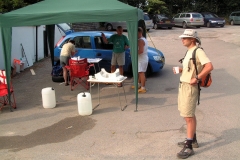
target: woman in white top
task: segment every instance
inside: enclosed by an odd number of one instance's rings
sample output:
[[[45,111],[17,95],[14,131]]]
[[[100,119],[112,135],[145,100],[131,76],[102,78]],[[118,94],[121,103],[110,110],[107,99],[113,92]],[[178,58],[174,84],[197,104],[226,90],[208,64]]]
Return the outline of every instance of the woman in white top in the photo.
[[[143,31],[141,27],[138,27],[138,76],[139,74],[138,82],[139,88],[138,93],[146,93],[145,83],[146,81],[145,73],[147,69],[148,63],[148,56],[147,51],[148,47],[148,43],[145,37],[142,36]]]

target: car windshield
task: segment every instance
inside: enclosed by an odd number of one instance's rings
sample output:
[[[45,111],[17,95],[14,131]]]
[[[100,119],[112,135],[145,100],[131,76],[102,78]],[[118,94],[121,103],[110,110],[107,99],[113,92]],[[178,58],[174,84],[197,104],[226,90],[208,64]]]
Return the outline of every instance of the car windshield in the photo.
[[[202,15],[200,14],[192,14],[192,17],[195,18],[202,18]]]
[[[162,14],[160,15],[158,15],[159,20],[160,19],[162,18],[166,18],[168,17]]]
[[[144,14],[144,20],[150,20],[149,16],[146,14]]]
[[[214,14],[204,14],[205,18],[217,18],[218,16]]]
[[[65,31],[71,30],[71,28],[69,24],[65,23],[60,23],[62,24],[57,24]]]

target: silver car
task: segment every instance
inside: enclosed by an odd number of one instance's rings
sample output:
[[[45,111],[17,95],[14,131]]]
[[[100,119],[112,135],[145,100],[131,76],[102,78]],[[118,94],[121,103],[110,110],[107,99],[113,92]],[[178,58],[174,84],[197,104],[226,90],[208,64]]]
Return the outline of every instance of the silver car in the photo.
[[[240,24],[240,11],[235,11],[237,12],[232,12],[229,17],[230,24],[232,25],[236,24]]]
[[[193,12],[189,12],[191,13],[180,13],[174,16],[173,19],[173,20],[175,24],[175,26],[180,26],[184,28],[186,28],[190,26],[194,26],[198,28],[199,28],[204,25],[204,20],[203,16],[199,13]]]
[[[105,22],[105,29],[108,31],[116,30],[118,26],[123,26],[121,27],[125,30],[127,30],[127,25],[126,21],[119,21],[115,22]],[[149,17],[147,13],[144,13],[144,20],[147,31],[149,31],[152,27],[153,29],[153,23],[151,19]]]

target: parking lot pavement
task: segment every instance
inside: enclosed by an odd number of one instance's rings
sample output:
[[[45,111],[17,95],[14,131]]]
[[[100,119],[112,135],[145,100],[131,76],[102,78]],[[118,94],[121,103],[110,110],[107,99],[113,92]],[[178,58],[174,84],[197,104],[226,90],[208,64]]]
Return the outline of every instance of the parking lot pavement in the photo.
[[[177,111],[177,96],[179,76],[172,73],[172,66],[180,66],[178,60],[183,57],[186,51],[178,37],[183,33],[184,29],[175,27],[171,30],[165,29],[153,30],[149,32],[154,45],[164,53],[166,59],[166,63],[163,70],[156,74],[148,77],[146,85],[147,89],[147,94],[139,94],[138,112],[134,112],[135,108],[135,94],[131,88],[132,78],[127,79],[125,86],[127,96],[128,106],[125,111],[121,111],[115,89],[105,89],[101,91],[101,105],[95,110],[91,116],[79,116],[77,108],[77,94],[84,91],[80,88],[70,92],[70,88],[51,81],[51,65],[49,57],[36,63],[32,68],[37,75],[31,75],[30,68],[17,75],[13,79],[16,100],[18,108],[12,112],[6,107],[0,112],[0,155],[3,160],[13,159],[22,160],[62,159],[66,160],[79,159],[88,160],[103,159],[126,160],[152,159],[176,159],[176,154],[181,148],[177,147],[176,143],[185,138],[185,123]],[[209,159],[214,160],[239,159],[240,134],[239,103],[240,91],[240,78],[238,61],[240,57],[240,26],[227,26],[223,28],[203,28],[197,29],[202,42],[202,46],[214,65],[214,69],[212,73],[213,83],[211,87],[202,89],[200,104],[197,108],[196,115],[198,121],[197,132],[200,147],[195,150],[195,155],[190,159]],[[56,108],[50,109],[43,109],[42,104],[41,90],[46,87],[55,87],[57,104]],[[97,89],[94,85],[92,92],[92,98],[93,106],[97,104]],[[149,44],[153,46],[149,37],[148,38]],[[123,92],[120,97],[123,98]]]

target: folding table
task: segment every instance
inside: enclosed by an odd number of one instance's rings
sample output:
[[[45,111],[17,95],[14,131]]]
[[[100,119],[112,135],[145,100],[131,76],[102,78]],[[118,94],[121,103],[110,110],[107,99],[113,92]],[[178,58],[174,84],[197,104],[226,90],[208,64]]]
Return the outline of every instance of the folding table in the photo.
[[[127,105],[126,93],[125,92],[124,86],[124,82],[127,78],[128,77],[124,77],[123,79],[118,81],[116,80],[108,79],[104,80],[100,80],[93,78],[91,78],[87,80],[90,84],[90,94],[91,94],[91,89],[92,85],[91,84],[94,83],[94,84],[97,83],[98,85],[98,103],[93,109],[93,110],[97,108],[100,104],[100,93],[99,84],[102,83],[107,84],[105,83],[113,84],[114,88],[117,88],[118,92],[118,96],[121,109],[123,112],[126,109]],[[126,104],[124,107],[122,107],[120,98],[119,91],[120,88],[122,88],[123,89],[125,98]],[[122,87],[121,87],[116,86],[120,83],[122,83]],[[105,88],[111,88],[109,87],[102,87]]]

